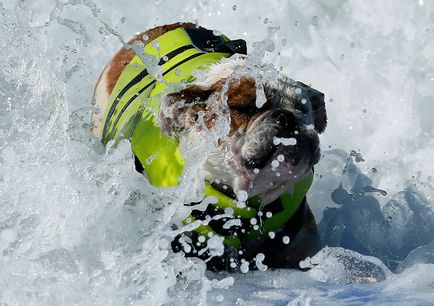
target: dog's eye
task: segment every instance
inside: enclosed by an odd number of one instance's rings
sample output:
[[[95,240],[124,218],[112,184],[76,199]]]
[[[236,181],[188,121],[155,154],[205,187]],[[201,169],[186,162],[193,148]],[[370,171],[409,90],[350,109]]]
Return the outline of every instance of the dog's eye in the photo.
[[[260,108],[258,108],[255,104],[251,105],[231,105],[230,108],[232,110],[252,116],[260,112],[263,112],[267,110],[271,109],[271,104],[269,101],[265,101],[267,102]]]

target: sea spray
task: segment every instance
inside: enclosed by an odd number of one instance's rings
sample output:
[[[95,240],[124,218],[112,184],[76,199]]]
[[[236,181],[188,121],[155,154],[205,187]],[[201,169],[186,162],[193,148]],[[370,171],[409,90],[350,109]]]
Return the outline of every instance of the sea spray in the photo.
[[[330,196],[342,180],[347,193],[353,187],[342,172],[352,149],[362,154],[365,161],[355,164],[371,181],[368,185],[388,192],[386,196],[370,193],[384,210],[384,226],[390,229],[389,243],[403,258],[408,250],[429,241],[413,235],[422,226],[425,239],[433,239],[430,230],[433,192],[432,183],[432,143],[433,56],[431,16],[434,8],[430,1],[393,1],[385,11],[382,2],[345,1],[335,6],[326,1],[248,3],[217,1],[172,3],[168,1],[154,2],[145,9],[142,2],[130,2],[123,7],[116,1],[19,2],[5,1],[1,9],[0,38],[0,254],[0,302],[8,304],[33,305],[86,304],[122,305],[129,304],[249,304],[260,305],[297,303],[346,304],[357,302],[370,304],[427,304],[432,302],[433,261],[424,254],[431,244],[416,250],[399,267],[400,274],[390,274],[380,261],[338,248],[322,251],[317,258],[305,262],[314,272],[282,271],[251,272],[229,276],[206,272],[204,262],[172,253],[169,246],[171,223],[188,212],[176,201],[179,191],[182,199],[195,189],[191,197],[199,197],[201,181],[185,179],[186,185],[172,191],[153,188],[135,169],[129,143],[125,142],[108,151],[88,131],[91,95],[97,77],[109,59],[122,45],[116,36],[98,33],[103,20],[125,38],[159,24],[170,23],[186,17],[234,38],[243,37],[249,42],[263,40],[266,35],[265,16],[273,16],[272,25],[281,27],[270,39],[276,43],[286,38],[286,44],[275,43],[274,50],[265,54],[266,62],[273,63],[289,76],[321,89],[326,93],[329,126],[321,139],[324,157],[315,169],[316,176],[308,200],[320,223],[325,206],[337,208]],[[378,283],[345,285],[346,282],[370,281],[368,274],[374,275]],[[382,243],[383,235],[365,241],[369,247]],[[357,242],[360,237],[357,231],[350,231]],[[397,254],[373,247],[389,256]],[[68,20],[73,23],[59,23],[57,17]],[[126,22],[118,24],[121,16],[127,16]],[[54,10],[56,17],[50,20],[49,13]],[[351,229],[351,221],[341,228]]]

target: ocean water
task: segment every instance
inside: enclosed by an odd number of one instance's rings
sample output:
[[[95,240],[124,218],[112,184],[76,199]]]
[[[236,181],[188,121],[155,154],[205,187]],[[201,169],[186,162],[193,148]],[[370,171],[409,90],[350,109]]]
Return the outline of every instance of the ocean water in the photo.
[[[100,0],[28,1],[0,1],[0,305],[434,305],[434,215],[433,211],[434,95],[434,5],[431,1],[352,1],[348,0],[316,1],[128,1]],[[326,131],[321,137],[322,159],[315,169],[316,177],[308,197],[327,247],[315,256],[302,262],[309,272],[283,270],[234,274],[216,274],[205,271],[203,262],[172,253],[168,244],[175,233],[169,225],[189,214],[181,204],[199,199],[202,186],[196,172],[206,155],[207,143],[200,138],[195,144],[182,144],[187,165],[181,184],[175,188],[159,189],[151,186],[135,171],[129,142],[122,142],[116,147],[104,147],[89,133],[93,86],[105,64],[129,37],[150,27],[180,21],[192,21],[235,38],[243,38],[262,60],[294,78],[325,92],[329,122]]]

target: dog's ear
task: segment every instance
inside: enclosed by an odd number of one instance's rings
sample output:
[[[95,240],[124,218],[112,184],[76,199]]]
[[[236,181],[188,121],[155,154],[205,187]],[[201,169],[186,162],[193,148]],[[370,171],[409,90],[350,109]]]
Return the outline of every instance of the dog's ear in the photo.
[[[243,76],[238,79],[233,79],[229,80],[228,84],[227,95],[227,102],[229,107],[237,109],[256,109],[256,87],[255,80],[251,77]]]
[[[324,94],[301,82],[297,82],[303,89],[310,101],[312,108],[314,127],[317,132],[320,133],[324,132],[327,125],[327,117],[324,98]]]
[[[159,121],[159,125],[163,132],[169,135],[187,128],[198,123],[198,126],[204,125],[208,128],[211,127],[216,114],[212,112],[209,106],[209,100],[214,98],[221,86],[221,82],[218,82],[209,86],[191,85],[180,91],[166,95],[162,100],[160,106]]]

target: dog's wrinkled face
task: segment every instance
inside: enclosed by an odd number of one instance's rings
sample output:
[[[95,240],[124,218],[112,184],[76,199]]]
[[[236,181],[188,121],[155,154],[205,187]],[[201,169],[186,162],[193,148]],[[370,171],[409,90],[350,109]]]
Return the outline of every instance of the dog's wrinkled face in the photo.
[[[181,91],[169,95],[162,101],[160,113],[160,124],[163,131],[169,134],[187,130],[200,130],[205,126],[212,131],[219,116],[226,116],[230,121],[230,130],[226,138],[220,139],[218,147],[210,153],[203,167],[205,178],[220,190],[230,192],[246,191],[250,197],[259,195],[265,204],[269,203],[286,191],[296,182],[303,178],[319,160],[320,155],[318,134],[324,131],[327,121],[323,94],[302,83],[294,81],[281,74],[275,81],[263,84],[266,101],[261,107],[257,107],[256,95],[257,89],[254,79],[248,76],[243,76],[235,78],[230,76],[210,82],[193,84]]]

